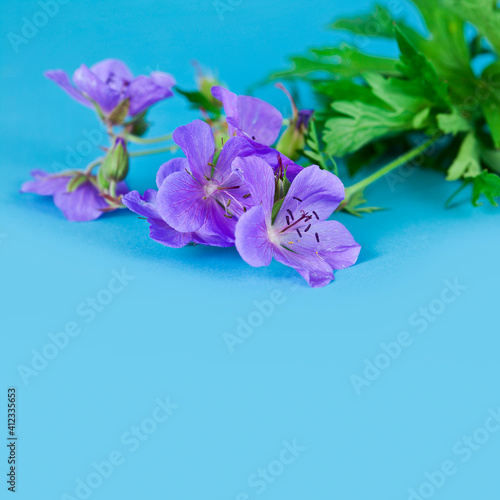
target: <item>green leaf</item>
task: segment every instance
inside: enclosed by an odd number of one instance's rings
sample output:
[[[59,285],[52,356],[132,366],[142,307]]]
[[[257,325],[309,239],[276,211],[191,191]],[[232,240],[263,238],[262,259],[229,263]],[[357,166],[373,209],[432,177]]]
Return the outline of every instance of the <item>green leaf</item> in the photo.
[[[475,25],[478,29],[489,41],[497,53],[500,53],[500,11],[496,0],[438,0],[442,5],[459,17],[464,21],[468,21]]]
[[[372,141],[383,137],[390,133],[395,133],[414,129],[416,125],[413,121],[415,115],[411,112],[389,112],[383,109],[358,102],[339,101],[332,104],[333,109],[347,116],[331,118],[327,121],[323,135],[323,139],[326,145],[325,149],[326,153],[335,156],[342,156],[356,151]]]
[[[481,146],[481,158],[488,168],[494,171],[495,173],[500,174],[500,150],[491,149]]]
[[[328,97],[330,103],[332,100],[341,101],[357,101],[390,109],[386,104],[373,93],[372,89],[365,85],[361,85],[349,80],[332,80],[320,81],[321,80],[312,82],[313,89],[318,93],[322,94]]]
[[[412,0],[421,12],[431,37],[427,39],[422,39],[415,41],[418,49],[422,52],[435,63],[441,64],[448,71],[452,68],[458,68],[463,69],[468,67],[470,61],[469,50],[466,39],[464,35],[464,18],[455,12],[451,12],[447,4],[448,0]],[[465,0],[468,2],[474,2],[477,0]]]
[[[108,117],[109,121],[115,125],[119,125],[123,123],[128,113],[130,106],[130,98],[126,98],[120,102],[111,112]]]
[[[455,135],[461,132],[467,132],[471,130],[471,125],[455,108],[451,113],[442,114],[438,114],[436,118],[440,130],[446,134],[450,133]]]
[[[480,108],[488,124],[495,147],[500,149],[500,65],[500,61],[497,61],[485,68],[478,83],[475,96],[479,96]]]
[[[493,173],[489,173],[484,170],[481,174],[474,178],[473,183],[473,187],[472,202],[474,206],[482,205],[478,201],[481,195],[484,195],[493,206],[498,206],[496,198],[500,197],[500,177]]]
[[[343,44],[339,47],[332,47],[316,48],[310,49],[310,56],[306,57],[300,56],[292,57],[291,61],[293,65],[292,69],[275,73],[270,76],[271,79],[275,79],[302,76],[306,76],[312,73],[321,72],[346,78],[350,78],[358,76],[367,71],[372,71],[392,75],[398,75],[399,73],[396,69],[397,60],[373,56],[363,53],[357,49],[346,44]]]
[[[341,209],[353,215],[358,217],[362,217],[364,212],[369,214],[377,211],[386,210],[381,207],[369,207],[363,206],[367,201],[364,197],[363,191],[356,191],[349,199],[344,205],[342,205]]]
[[[309,149],[304,150],[304,155],[321,167],[322,169],[330,171],[337,175],[338,171],[336,163],[332,157],[325,157],[321,147],[314,118],[309,123],[308,134],[306,138],[306,144]]]
[[[392,39],[395,37],[394,30],[394,22],[400,26],[404,26],[406,29],[411,30],[402,20],[395,20],[391,13],[386,7],[376,4],[373,12],[368,14],[362,15],[352,19],[341,19],[332,23],[329,27],[331,29],[341,29],[350,31],[362,37],[380,37]]]
[[[221,114],[220,107],[216,103],[215,99],[212,101],[208,99],[205,95],[199,91],[186,91],[178,87],[175,87],[174,90],[183,96],[192,104],[192,108],[197,109],[201,108],[208,112],[213,114],[215,118],[219,118]]]
[[[419,52],[400,30],[396,28],[396,36],[400,50],[401,50],[400,61],[397,68],[415,84],[420,91],[420,95],[425,96],[431,101],[444,107],[450,107],[451,103],[448,93],[448,85],[441,81],[433,65],[423,54]]]
[[[274,203],[272,210],[272,222],[274,225],[275,220],[284,201],[284,198],[282,198]]]
[[[462,177],[476,177],[481,173],[480,150],[479,145],[473,132],[469,132],[463,141],[456,158],[450,167],[446,179],[449,181],[457,180]]]

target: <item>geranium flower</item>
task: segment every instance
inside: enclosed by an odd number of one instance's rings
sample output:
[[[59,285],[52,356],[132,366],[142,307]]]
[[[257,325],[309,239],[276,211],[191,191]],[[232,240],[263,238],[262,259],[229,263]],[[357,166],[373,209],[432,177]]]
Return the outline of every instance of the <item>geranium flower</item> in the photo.
[[[88,221],[96,219],[106,212],[114,209],[100,194],[95,176],[70,173],[53,174],[49,174],[41,170],[33,170],[31,173],[35,180],[31,180],[24,183],[21,188],[21,192],[28,193],[34,193],[45,196],[53,196],[54,203],[63,213],[66,218],[71,221]],[[117,184],[116,195],[124,194],[129,190],[123,181]],[[77,176],[79,181],[74,189],[68,190],[69,183],[75,179]]]
[[[100,108],[107,115],[124,100],[129,99],[128,116],[134,116],[140,114],[157,102],[173,95],[172,88],[176,83],[174,78],[169,74],[158,71],[152,72],[149,77],[142,75],[134,78],[128,67],[121,61],[114,59],[107,59],[93,65],[89,68],[83,64],[73,74],[74,85],[72,85],[67,74],[61,70],[51,70],[46,72],[45,76],[53,81],[69,94],[73,99],[90,108],[94,108],[94,102],[98,104]]]
[[[214,235],[210,236],[202,234],[198,232],[179,232],[166,223],[160,214],[156,203],[158,191],[151,189],[147,189],[142,197],[137,191],[131,191],[122,198],[122,203],[132,211],[145,218],[150,225],[150,237],[155,241],[172,248],[181,248],[191,243],[215,246],[233,246],[224,239]],[[168,176],[176,172],[183,171],[187,164],[187,160],[183,158],[177,158],[169,161],[162,165],[159,170],[156,177],[157,187],[159,188]]]
[[[333,212],[344,198],[344,188],[340,180],[334,175],[314,165],[303,169],[292,183],[273,221],[273,205],[275,194],[275,177],[272,167],[260,158],[237,158],[233,164],[233,169],[245,182],[256,205],[241,216],[236,227],[235,241],[238,252],[247,263],[255,267],[268,266],[273,258],[299,272],[313,288],[324,286],[334,279],[333,270],[347,268],[355,263],[360,251],[360,245],[356,243],[347,229],[337,221],[326,220]]]
[[[214,138],[210,125],[200,120],[196,120],[187,125],[179,127],[173,132],[173,140],[183,151],[187,158],[174,159],[167,163],[164,169],[172,169],[173,164],[178,171],[167,175],[159,187],[156,205],[159,213],[164,221],[179,232],[198,232],[204,235],[217,235],[229,243],[234,243],[234,231],[238,217],[253,205],[250,195],[239,176],[234,173],[231,168],[232,162],[247,145],[247,140],[241,137],[232,137],[224,145],[215,160],[215,147]]]
[[[287,177],[290,181],[303,169],[285,155],[270,147],[278,138],[283,122],[282,114],[272,105],[260,99],[251,96],[237,95],[221,86],[214,86],[211,90],[214,97],[222,102],[226,116],[229,135],[243,137],[248,140],[248,145],[245,150],[240,152],[240,156],[252,156],[257,155],[265,160],[276,171],[280,169],[286,171]]]
[[[282,114],[272,105],[260,99],[251,96],[237,95],[221,86],[214,86],[211,90],[214,97],[222,102],[226,116],[230,136],[237,135],[241,135],[260,145],[267,146],[271,146],[278,138],[283,122]]]

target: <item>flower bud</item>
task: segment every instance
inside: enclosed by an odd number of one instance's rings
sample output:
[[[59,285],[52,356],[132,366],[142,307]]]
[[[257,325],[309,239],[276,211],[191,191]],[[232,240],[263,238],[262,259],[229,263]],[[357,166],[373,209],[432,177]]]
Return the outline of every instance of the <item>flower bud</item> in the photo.
[[[298,110],[292,96],[283,85],[279,84],[276,86],[279,88],[286,94],[290,101],[292,106],[293,114],[287,127],[280,138],[276,146],[277,150],[292,160],[296,160],[300,157],[305,145],[305,140],[307,133],[309,122],[314,112],[313,110]]]
[[[129,166],[129,157],[126,148],[126,143],[123,137],[117,137],[113,146],[108,152],[106,158],[101,166],[100,173],[105,180],[118,182],[124,180],[127,175]]]

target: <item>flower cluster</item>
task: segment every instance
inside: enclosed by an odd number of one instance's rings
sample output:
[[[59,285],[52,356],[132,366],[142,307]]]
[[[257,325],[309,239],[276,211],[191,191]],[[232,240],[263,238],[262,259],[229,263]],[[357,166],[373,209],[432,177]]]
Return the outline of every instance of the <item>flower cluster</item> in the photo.
[[[167,246],[178,248],[190,243],[218,246],[235,246],[243,259],[249,264],[256,267],[270,265],[272,258],[295,269],[314,287],[324,286],[333,279],[333,270],[348,267],[356,262],[360,247],[342,224],[327,220],[344,198],[344,188],[337,176],[314,165],[303,168],[270,146],[278,139],[283,120],[279,111],[269,104],[257,98],[237,95],[216,85],[212,90],[213,95],[223,103],[227,125],[226,137],[220,137],[221,148],[216,146],[216,138],[209,124],[199,119],[174,131],[173,140],[181,149],[186,157],[172,159],[162,165],[158,171],[156,181],[158,190],[148,189],[142,197],[136,190],[122,197],[124,205],[149,221],[151,238]]]
[[[279,86],[290,98],[293,114],[283,132],[284,117],[275,107],[258,98],[235,94],[219,84],[212,75],[204,76],[198,72],[198,92],[177,91],[200,109],[203,118],[176,128],[172,135],[153,139],[140,137],[147,131],[146,113],[153,104],[173,95],[174,79],[168,74],[156,71],[149,76],[134,77],[121,61],[108,59],[89,68],[83,65],[74,72],[72,85],[66,73],[60,70],[49,71],[45,74],[76,101],[95,110],[107,128],[111,140],[105,155],[92,162],[83,170],[68,170],[53,175],[37,169],[32,172],[34,179],[23,184],[21,191],[52,196],[55,204],[70,221],[86,221],[96,219],[105,212],[127,207],[149,222],[151,239],[170,247],[179,248],[189,244],[200,244],[224,247],[235,246],[244,261],[256,267],[269,265],[273,259],[297,270],[312,287],[326,286],[334,277],[333,271],[354,265],[361,248],[342,224],[328,219],[344,199],[344,187],[336,175],[316,165],[304,167],[294,162],[303,156],[312,110],[298,110],[291,96],[283,86]],[[124,181],[128,173],[130,156],[179,150],[185,154],[161,164],[156,176],[157,189],[148,189],[142,196],[136,191],[129,191]],[[147,144],[172,140],[174,144],[158,149],[129,153],[129,142]]]
[[[95,110],[107,128],[111,143],[109,147],[104,147],[106,155],[95,160],[82,170],[69,170],[54,174],[34,169],[31,173],[34,179],[24,183],[20,191],[53,196],[54,202],[69,221],[87,221],[96,219],[104,213],[123,207],[120,197],[128,191],[124,181],[128,172],[129,163],[128,142],[157,142],[153,140],[142,141],[140,136],[144,134],[148,127],[145,117],[149,108],[156,103],[173,95],[172,88],[175,84],[174,78],[166,73],[154,70],[149,77],[142,75],[134,78],[127,66],[119,60],[107,59],[96,64],[89,68],[84,64],[73,73],[73,86],[64,70],[49,70],[44,75],[62,88],[68,95],[81,104]],[[92,172],[99,166],[97,173]]]

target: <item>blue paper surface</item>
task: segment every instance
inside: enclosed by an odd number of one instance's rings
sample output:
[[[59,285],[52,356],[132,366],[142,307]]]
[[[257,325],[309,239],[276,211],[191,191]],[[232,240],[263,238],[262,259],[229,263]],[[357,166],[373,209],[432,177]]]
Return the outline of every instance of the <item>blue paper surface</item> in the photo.
[[[57,11],[43,21],[43,1],[1,2],[1,123],[0,257],[2,273],[1,330],[2,438],[7,438],[7,388],[17,388],[17,500],[152,498],[232,500],[267,499],[497,499],[500,493],[500,391],[498,277],[499,211],[486,205],[473,210],[464,192],[453,209],[444,209],[444,201],[458,186],[445,182],[438,173],[408,168],[368,189],[369,202],[389,209],[361,219],[337,215],[363,247],[358,265],[337,273],[335,282],[323,289],[312,289],[292,270],[274,262],[269,268],[251,269],[233,249],[195,247],[173,250],[149,240],[147,223],[126,210],[90,223],[68,223],[48,198],[18,192],[32,168],[55,170],[76,150],[83,168],[99,151],[87,142],[103,135],[92,112],[74,102],[41,74],[48,69],[73,70],[111,56],[125,60],[136,75],[158,69],[174,74],[182,88],[194,88],[191,58],[219,70],[220,77],[238,94],[286,62],[286,55],[303,52],[303,47],[339,41],[339,37],[322,29],[331,18],[366,10],[371,2],[224,0],[59,2]],[[151,113],[151,136],[164,134],[197,117],[178,96],[156,106]],[[169,155],[133,159],[128,185],[141,192],[154,185],[156,169]],[[256,92],[287,114],[290,108],[282,93],[270,86]],[[411,22],[420,23],[406,2],[384,2]],[[373,42],[367,51],[395,53],[393,46]],[[6,446],[0,456],[3,479],[8,471]],[[12,496],[3,480],[1,498]],[[21,43],[22,29],[33,35]],[[25,26],[37,20],[36,33]]]

